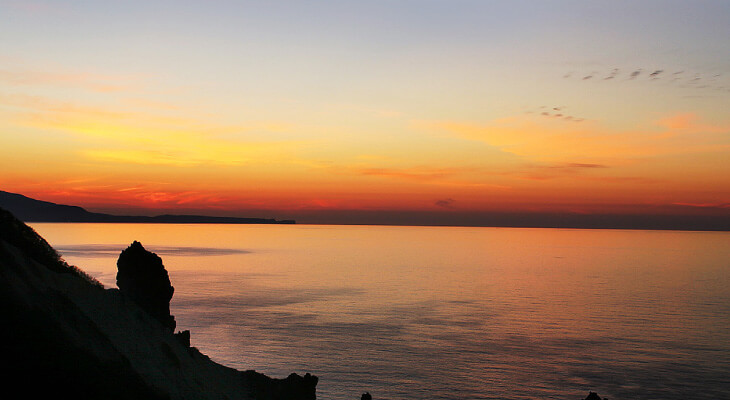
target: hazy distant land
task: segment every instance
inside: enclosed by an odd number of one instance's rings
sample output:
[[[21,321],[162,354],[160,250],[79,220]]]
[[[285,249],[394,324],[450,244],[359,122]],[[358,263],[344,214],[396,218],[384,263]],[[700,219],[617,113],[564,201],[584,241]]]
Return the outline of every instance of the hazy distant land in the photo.
[[[102,223],[205,223],[228,224],[294,224],[295,220],[282,220],[259,218],[217,217],[212,216],[188,215],[129,216],[90,212],[80,207],[53,203],[34,199],[18,194],[0,191],[0,207],[7,209],[20,219],[26,222],[71,222]]]
[[[288,219],[248,218],[225,216],[183,215],[133,216],[91,212],[77,206],[66,205],[33,199],[20,194],[0,191],[0,206],[10,211],[20,219],[26,222],[116,223],[201,223],[224,224],[292,224],[296,223],[334,225],[393,225],[416,226],[469,226],[535,228],[680,230],[695,231],[730,231],[730,207],[725,215],[717,215],[717,209],[705,214],[679,206],[672,210],[659,210],[654,213],[635,214],[615,213],[547,212],[486,212],[454,210],[430,211],[420,210],[351,210],[343,209],[282,211]]]

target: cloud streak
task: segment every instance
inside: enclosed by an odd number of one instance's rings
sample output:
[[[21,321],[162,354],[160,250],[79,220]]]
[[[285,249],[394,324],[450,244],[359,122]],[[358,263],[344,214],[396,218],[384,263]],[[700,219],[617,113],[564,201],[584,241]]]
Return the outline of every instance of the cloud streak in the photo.
[[[78,153],[90,160],[113,163],[188,167],[205,164],[231,166],[242,165],[276,159],[291,152],[298,142],[277,140],[266,141],[247,139],[249,132],[277,131],[286,125],[269,122],[254,122],[249,125],[226,125],[185,116],[125,110],[114,110],[59,101],[44,97],[24,95],[0,95],[0,105],[5,106],[7,119],[20,126],[46,131],[61,131],[74,137],[80,146]]]
[[[570,128],[560,124],[538,123],[533,118],[515,117],[496,120],[489,124],[480,125],[460,122],[424,122],[419,125],[424,129],[443,132],[468,140],[480,141],[499,148],[503,151],[527,158],[534,161],[572,163],[579,165],[605,164],[602,160],[619,160],[677,154],[688,154],[706,152],[726,152],[730,143],[730,127],[705,124],[699,123],[693,114],[680,113],[671,115],[653,122],[653,129],[637,129],[619,132],[609,130],[594,122],[585,126],[572,125]],[[598,160],[582,162],[570,160]]]
[[[10,85],[33,86],[56,86],[66,88],[75,88],[82,89],[94,92],[106,93],[123,91],[138,87],[139,78],[134,76],[112,75],[108,75],[89,73],[70,73],[4,69],[0,71],[0,82]]]
[[[434,204],[438,207],[448,209],[452,209],[455,202],[455,200],[451,198],[447,198],[445,199],[436,200]]]

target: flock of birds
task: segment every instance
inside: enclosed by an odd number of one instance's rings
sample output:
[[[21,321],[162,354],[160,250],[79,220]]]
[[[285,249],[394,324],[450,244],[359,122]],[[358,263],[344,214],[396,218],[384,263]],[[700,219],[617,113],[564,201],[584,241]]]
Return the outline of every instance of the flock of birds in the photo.
[[[663,80],[679,87],[684,88],[730,92],[730,85],[721,73],[703,74],[684,70],[672,71],[661,69],[632,69],[624,72],[618,68],[614,68],[608,71],[592,71],[588,73],[576,71],[571,71],[564,74],[561,78],[583,81],[610,81],[614,80],[633,81],[639,80],[650,81]],[[579,123],[587,119],[568,114],[565,106],[541,106],[538,108],[526,111],[526,114],[534,114],[544,117]]]
[[[627,81],[645,78],[647,80],[653,81],[662,79],[666,81],[676,83],[681,85],[681,87],[703,89],[713,89],[723,91],[730,91],[730,86],[722,84],[723,75],[720,73],[714,73],[710,75],[705,75],[698,73],[689,72],[684,70],[669,72],[663,69],[657,69],[649,70],[637,69],[622,73],[620,69],[615,68],[607,72],[593,71],[589,73],[582,73],[575,71],[570,71],[563,75],[563,79],[579,79],[583,81],[592,80],[601,80],[605,81],[622,79]]]
[[[555,118],[578,123],[582,122],[586,119],[567,114],[565,111],[566,107],[565,106],[553,107],[544,106],[540,106],[537,110],[526,111],[527,114],[531,114],[535,113],[541,116],[546,117]]]

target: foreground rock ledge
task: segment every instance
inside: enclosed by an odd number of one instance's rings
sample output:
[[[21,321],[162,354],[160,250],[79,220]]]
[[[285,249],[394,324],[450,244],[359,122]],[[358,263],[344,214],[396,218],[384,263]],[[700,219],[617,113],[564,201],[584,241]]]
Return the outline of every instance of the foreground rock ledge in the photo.
[[[20,398],[149,399],[211,399],[316,400],[317,376],[292,374],[284,379],[273,379],[254,371],[240,371],[217,364],[193,347],[188,347],[171,333],[172,323],[162,324],[158,315],[152,316],[134,300],[115,289],[107,289],[78,269],[65,263],[49,245],[30,228],[0,208],[0,358],[0,382],[4,393],[21,393]]]

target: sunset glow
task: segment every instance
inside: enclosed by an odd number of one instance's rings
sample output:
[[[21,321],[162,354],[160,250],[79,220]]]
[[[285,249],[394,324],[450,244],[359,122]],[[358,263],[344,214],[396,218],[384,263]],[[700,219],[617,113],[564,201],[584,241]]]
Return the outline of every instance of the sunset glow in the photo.
[[[474,213],[560,213],[703,215],[730,215],[730,111],[730,3],[720,1],[564,2],[441,2],[431,1],[317,2],[110,3],[0,1],[0,190],[109,213],[195,212],[213,215],[262,216],[322,222],[329,213],[365,212]],[[341,222],[363,223],[362,217],[344,217]]]

